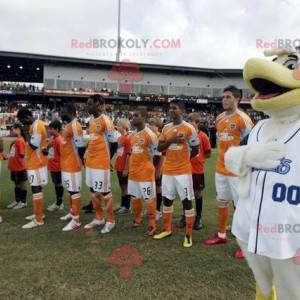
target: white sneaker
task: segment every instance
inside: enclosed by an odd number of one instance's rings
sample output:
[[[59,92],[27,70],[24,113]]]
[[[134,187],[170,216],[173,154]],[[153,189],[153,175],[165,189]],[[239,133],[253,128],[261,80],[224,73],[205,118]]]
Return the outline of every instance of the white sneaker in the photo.
[[[106,222],[106,223],[102,230],[101,231],[102,235],[103,234],[109,233],[115,226],[115,223]]]
[[[31,215],[28,216],[24,218],[27,220],[34,220],[35,218],[35,214]]]
[[[52,204],[47,207],[48,212],[49,211],[52,212],[59,210],[63,210],[64,206],[63,204],[59,205],[58,205],[55,203]]]
[[[81,225],[82,224],[78,223],[72,219],[62,230],[63,231],[71,231],[76,229],[80,227]]]
[[[21,227],[24,229],[30,229],[40,226],[44,225],[44,222],[37,222],[34,218],[33,220],[26,224]]]
[[[160,220],[161,216],[162,218],[162,213],[160,211],[156,211],[156,221]]]
[[[1,215],[0,217],[0,223],[4,222],[3,221],[3,219]]]
[[[7,206],[8,209],[11,209],[14,208],[17,204],[18,206],[18,202],[14,201],[9,204]]]
[[[95,227],[100,226],[105,224],[105,220],[104,219],[100,221],[96,219],[93,219],[92,221],[84,226],[84,229],[91,229]]]
[[[26,208],[27,207],[27,203],[20,202],[15,206],[14,205],[13,209],[19,209]]]
[[[68,214],[62,217],[60,217],[60,220],[64,221],[68,221],[72,219],[72,214],[69,212]]]

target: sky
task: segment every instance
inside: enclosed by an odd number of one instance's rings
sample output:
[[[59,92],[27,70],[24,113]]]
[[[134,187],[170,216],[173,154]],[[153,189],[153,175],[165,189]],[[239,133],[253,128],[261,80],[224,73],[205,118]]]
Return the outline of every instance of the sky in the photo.
[[[119,59],[145,63],[212,68],[242,68],[247,59],[251,57],[263,57],[263,50],[277,46],[276,41],[291,42],[291,46],[300,44],[300,34],[298,30],[300,26],[300,0],[121,0],[121,24],[122,52]],[[116,60],[116,53],[118,0],[0,0],[0,50],[85,58],[103,60]],[[89,47],[94,44],[95,48]]]

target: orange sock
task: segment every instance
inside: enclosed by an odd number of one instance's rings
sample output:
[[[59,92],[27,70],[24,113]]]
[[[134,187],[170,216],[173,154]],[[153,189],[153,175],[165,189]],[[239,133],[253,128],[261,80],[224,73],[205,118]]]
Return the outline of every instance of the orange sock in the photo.
[[[33,194],[33,206],[34,210],[35,218],[37,222],[42,222],[43,220],[43,193],[41,192],[39,193]]]
[[[186,223],[185,234],[188,236],[192,236],[193,227],[195,219],[195,212],[193,208],[189,210],[185,210],[185,217]]]
[[[110,223],[115,223],[115,218],[113,208],[113,198],[111,193],[107,194],[109,195],[104,196],[105,205],[106,209],[106,221]]]
[[[229,207],[218,207],[218,227],[219,233],[221,233],[226,234],[226,229],[229,216]]]
[[[156,228],[156,200],[154,199],[149,199],[147,202],[147,206],[148,222],[150,227],[152,228]]]
[[[166,231],[172,231],[172,221],[173,209],[173,205],[168,207],[167,206],[163,206],[163,222],[164,226],[163,230]]]
[[[80,193],[76,193],[71,196],[71,208],[73,220],[79,222],[80,214],[81,197]]]
[[[90,195],[92,195],[92,203],[94,208],[96,212],[96,219],[100,221],[103,220],[103,210],[101,205],[101,201],[102,199],[100,195],[95,193],[94,195],[94,193]]]
[[[132,202],[132,204],[134,215],[134,222],[138,224],[142,223],[142,199],[138,198],[134,198]]]
[[[72,198],[70,194],[68,193],[69,206],[69,210],[72,215]]]

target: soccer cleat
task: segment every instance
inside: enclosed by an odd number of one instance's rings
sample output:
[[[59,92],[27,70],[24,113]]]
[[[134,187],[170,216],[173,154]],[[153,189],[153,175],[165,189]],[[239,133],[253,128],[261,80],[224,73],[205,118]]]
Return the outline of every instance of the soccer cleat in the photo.
[[[12,208],[15,210],[25,208],[27,207],[27,203],[20,202],[15,206]]]
[[[32,215],[30,215],[24,218],[27,220],[34,220],[35,216],[34,214]]]
[[[100,226],[105,224],[105,220],[104,219],[100,221],[101,220],[93,219],[92,221],[84,226],[84,229],[90,229],[94,228],[98,226]]]
[[[24,229],[32,229],[36,227],[44,225],[44,222],[37,222],[34,218],[33,220],[26,224],[21,227]]]
[[[155,227],[149,227],[148,231],[146,231],[144,235],[147,237],[153,237],[155,235],[157,228]]]
[[[115,227],[115,223],[106,222],[104,227],[102,228],[101,233],[104,234],[108,233]]]
[[[237,259],[243,259],[244,257],[244,255],[242,249],[238,249],[235,254],[234,257]]]
[[[60,217],[59,219],[63,221],[68,221],[72,219],[72,215],[70,212],[64,216]]]
[[[177,222],[176,227],[179,228],[185,228],[186,226],[185,216],[183,215],[182,215],[180,220]]]
[[[221,238],[217,235],[216,235],[212,238],[208,239],[203,242],[205,244],[203,245],[211,246],[219,244],[223,244],[227,243],[227,238]]]
[[[193,243],[192,241],[192,237],[187,235],[186,234],[184,240],[183,245],[184,248],[189,248],[191,247]]]
[[[277,299],[276,290],[274,284],[272,287],[271,294],[266,296],[262,294],[262,293],[258,285],[256,283],[256,295],[255,300],[275,300]]]
[[[7,206],[8,209],[11,209],[14,208],[17,204],[18,206],[18,202],[16,201],[14,201],[9,204]]]
[[[203,229],[203,225],[201,221],[201,218],[197,216],[196,215],[195,221],[193,227],[194,230],[199,230]]]
[[[162,215],[163,214],[159,211],[156,211],[156,221],[159,221],[161,219]]]
[[[62,231],[66,231],[64,232],[75,230],[81,226],[81,224],[77,222],[72,219],[62,230]]]
[[[163,239],[167,237],[170,237],[172,235],[172,231],[162,231],[162,232],[153,236],[154,239],[159,240]]]
[[[120,207],[114,210],[115,215],[116,214],[125,214],[130,213],[130,209],[129,209],[125,207]]]
[[[63,204],[59,205],[58,205],[55,203],[52,204],[47,207],[47,211],[52,212],[59,210],[63,210],[64,206]]]

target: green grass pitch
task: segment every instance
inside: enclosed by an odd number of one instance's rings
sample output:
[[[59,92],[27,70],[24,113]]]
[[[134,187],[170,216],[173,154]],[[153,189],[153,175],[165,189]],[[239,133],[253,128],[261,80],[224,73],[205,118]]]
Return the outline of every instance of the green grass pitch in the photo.
[[[0,299],[40,299],[44,300],[53,299],[77,300],[90,299],[202,299],[246,300],[254,299],[254,280],[245,261],[234,260],[233,255],[237,248],[234,237],[230,234],[228,244],[208,248],[201,244],[203,240],[212,236],[216,231],[216,208],[214,182],[215,153],[206,165],[206,189],[204,195],[203,223],[205,227],[202,231],[194,232],[193,238],[194,244],[191,249],[182,248],[183,231],[177,229],[170,238],[158,241],[142,236],[147,224],[146,219],[142,228],[131,230],[132,214],[117,216],[117,227],[109,235],[101,235],[99,231],[87,232],[81,230],[65,233],[61,231],[64,223],[57,218],[67,212],[68,206],[66,200],[64,212],[46,213],[45,226],[25,231],[20,228],[26,222],[24,217],[32,213],[30,192],[28,196],[28,208],[16,211],[5,209],[6,205],[13,200],[14,192],[5,161],[2,165],[1,184],[1,214],[4,218],[4,223],[0,225]],[[56,200],[52,182],[45,189],[45,205]],[[113,193],[115,200],[115,206],[119,204],[120,195],[115,174],[112,174]],[[177,221],[181,213],[181,204],[176,200],[174,221]],[[85,224],[93,218],[93,214],[82,214],[81,223]],[[82,193],[84,202],[90,201],[88,190],[85,185]],[[135,250],[133,254],[119,253],[118,249],[127,248]],[[118,265],[110,263],[112,253],[119,257]],[[135,266],[132,261],[137,255],[140,260]],[[128,274],[125,279],[123,274]]]

